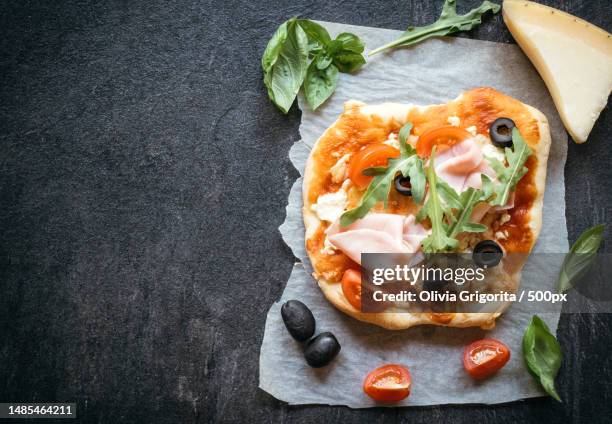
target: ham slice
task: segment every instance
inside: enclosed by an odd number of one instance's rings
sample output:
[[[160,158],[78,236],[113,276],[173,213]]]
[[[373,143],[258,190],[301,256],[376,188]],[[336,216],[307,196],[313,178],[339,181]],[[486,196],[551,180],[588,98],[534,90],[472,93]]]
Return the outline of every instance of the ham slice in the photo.
[[[470,187],[477,188],[481,188],[481,174],[485,174],[495,179],[496,174],[484,157],[480,146],[472,139],[467,139],[443,151],[435,157],[436,172],[439,177],[460,193],[466,190]]]
[[[421,241],[428,235],[428,231],[423,228],[420,224],[416,223],[413,215],[407,216],[382,213],[372,213],[344,228],[341,228],[338,220],[331,225],[326,232],[328,240],[333,246],[343,252],[354,261],[361,264],[361,253],[414,253],[419,250]]]

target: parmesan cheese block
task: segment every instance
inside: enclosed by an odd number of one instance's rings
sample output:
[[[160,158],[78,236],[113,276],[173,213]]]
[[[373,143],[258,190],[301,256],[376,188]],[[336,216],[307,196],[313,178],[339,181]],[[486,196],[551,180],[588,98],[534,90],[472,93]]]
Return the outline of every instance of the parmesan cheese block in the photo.
[[[586,141],[600,113],[605,106],[612,87],[612,36],[604,30],[576,17],[556,9],[529,1],[517,0],[503,0],[503,18],[514,38],[532,62],[548,87],[563,123],[575,142],[582,143]]]

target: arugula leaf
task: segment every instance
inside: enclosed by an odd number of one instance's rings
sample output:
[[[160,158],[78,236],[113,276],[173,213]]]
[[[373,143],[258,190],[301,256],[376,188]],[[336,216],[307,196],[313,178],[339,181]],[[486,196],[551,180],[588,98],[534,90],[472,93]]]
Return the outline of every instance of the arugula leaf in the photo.
[[[306,99],[313,111],[315,110],[331,96],[336,87],[338,80],[338,68],[332,64],[328,64],[326,68],[320,69],[316,61],[313,61],[309,67],[304,83],[304,91]]]
[[[421,160],[416,154],[416,150],[406,141],[407,135],[412,127],[412,123],[407,123],[399,133],[404,135],[400,139],[400,157],[389,159],[386,167],[372,167],[363,171],[364,174],[374,177],[365,192],[360,203],[357,207],[343,213],[340,219],[340,226],[345,227],[351,224],[357,220],[364,217],[376,203],[383,201],[386,207],[390,190],[392,186],[393,181],[399,172],[405,177],[410,177],[414,197],[416,192],[423,197],[425,186],[424,177],[417,175],[419,168],[422,172],[423,167]],[[409,174],[414,167],[418,171],[412,171],[414,176],[414,184],[413,177]]]
[[[434,163],[430,161],[427,175],[430,189],[429,196],[425,206],[417,214],[416,218],[419,222],[429,216],[432,227],[432,239],[423,244],[425,253],[432,253],[451,250],[458,246],[457,235],[463,232],[484,232],[488,228],[484,225],[469,221],[475,205],[483,200],[483,191],[473,188],[468,188],[459,195],[451,186],[436,176]],[[436,212],[436,203],[440,205],[441,215]],[[435,190],[431,189],[435,182]],[[438,197],[437,201],[431,197]],[[434,236],[434,227],[437,232]]]
[[[308,39],[301,26],[297,25],[296,19],[294,17],[280,26],[268,44],[262,58],[262,65],[264,72],[264,83],[267,88],[269,97],[279,108],[283,113],[287,113],[294,101],[305,77],[308,65]]]
[[[332,40],[327,30],[322,26],[310,20],[292,18],[281,24],[269,42],[262,57],[262,67],[264,74],[264,81],[270,98],[284,114],[288,112],[296,97],[300,87],[304,84],[305,96],[313,111],[330,97],[337,85],[338,72],[354,72],[366,62],[363,56],[364,44],[355,34],[343,33]]]
[[[463,232],[484,232],[487,228],[486,226],[478,223],[474,223],[469,221],[475,205],[481,201],[483,195],[482,191],[474,188],[467,188],[458,198],[459,207],[456,208],[457,210],[456,214],[451,217],[451,224],[448,233],[449,237],[454,238],[459,234]]]
[[[401,46],[407,46],[415,44],[428,38],[448,35],[460,31],[467,31],[480,24],[482,15],[489,11],[496,13],[502,8],[498,5],[489,1],[484,1],[479,7],[474,9],[463,15],[456,14],[456,0],[446,0],[443,6],[440,18],[435,22],[429,25],[421,27],[415,27],[411,26],[397,39],[370,52],[369,56],[373,55],[390,48]]]
[[[605,226],[600,224],[583,232],[576,242],[572,246],[569,253],[566,256],[562,265],[558,279],[557,285],[557,289],[559,293],[565,292],[573,287],[586,274],[596,258],[596,254],[603,239],[603,233]]]
[[[432,150],[427,172],[427,180],[429,184],[429,195],[423,207],[417,215],[417,220],[423,220],[425,215],[429,217],[431,222],[431,233],[422,242],[423,252],[428,253],[433,253],[445,251],[458,247],[458,241],[447,236],[448,230],[448,226],[444,220],[444,215],[450,213],[450,208],[442,204],[438,194],[438,190],[440,186],[435,171],[435,154],[436,146]]]
[[[497,175],[497,182],[492,181],[486,174],[481,175],[483,189],[487,202],[493,206],[500,205],[505,205],[511,192],[523,176],[528,172],[528,168],[523,166],[533,151],[525,142],[518,129],[515,127],[512,132],[513,148],[504,148],[507,167],[500,161],[492,157],[485,156]]]
[[[522,345],[523,355],[527,366],[531,372],[539,381],[548,394],[561,403],[561,400],[555,388],[554,380],[560,368],[562,357],[563,357],[560,345],[543,320],[536,315],[534,315],[524,334]]]

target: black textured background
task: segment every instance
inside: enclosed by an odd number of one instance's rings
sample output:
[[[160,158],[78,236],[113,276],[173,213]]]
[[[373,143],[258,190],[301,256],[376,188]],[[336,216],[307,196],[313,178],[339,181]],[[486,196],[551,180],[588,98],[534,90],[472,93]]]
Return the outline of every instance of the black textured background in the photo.
[[[563,315],[558,333],[566,356],[557,384],[564,404],[543,398],[494,407],[460,406],[355,411],[342,407],[289,407],[257,389],[259,351],[267,309],[280,296],[294,259],[278,234],[288,191],[297,174],[287,159],[288,148],[297,139],[300,111],[294,108],[284,117],[268,101],[261,79],[260,56],[276,26],[292,15],[353,24],[402,29],[409,23],[420,25],[436,20],[442,1],[170,1],[4,1],[0,5],[0,401],[76,401],[81,421],[106,423],[125,422],[466,422],[609,422],[612,412],[611,316]],[[588,226],[611,220],[611,112],[606,109],[586,145],[570,145],[566,173],[569,233],[572,241]],[[607,1],[546,1],[611,31],[611,3]],[[513,42],[499,15],[487,18],[480,28],[462,36],[506,42]],[[460,11],[476,5],[480,0],[460,1]]]

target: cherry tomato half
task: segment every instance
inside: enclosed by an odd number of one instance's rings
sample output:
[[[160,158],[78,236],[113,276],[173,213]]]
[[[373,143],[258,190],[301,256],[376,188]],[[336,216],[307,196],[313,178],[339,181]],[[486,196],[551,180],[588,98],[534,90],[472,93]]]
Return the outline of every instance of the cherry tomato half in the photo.
[[[344,273],[342,278],[341,285],[343,293],[351,305],[357,309],[357,310],[361,310],[361,272],[357,270],[351,269],[347,269]]]
[[[388,158],[394,158],[399,157],[400,153],[399,150],[386,144],[379,143],[369,145],[353,155],[349,163],[349,177],[358,188],[363,189],[368,186],[373,177],[364,175],[363,175],[362,171],[370,167],[381,166],[386,166]]]
[[[464,129],[454,126],[443,126],[427,131],[420,136],[416,144],[416,148],[417,154],[421,157],[429,157],[434,146],[438,146],[437,151],[439,152],[456,144],[466,139],[473,137],[473,135]]]
[[[473,342],[464,349],[463,363],[466,370],[473,379],[484,379],[494,374],[506,364],[510,358],[510,351],[508,347],[500,341],[493,339],[483,339]]]
[[[408,369],[403,366],[395,364],[388,364],[375,369],[368,374],[364,382],[363,389],[365,393],[373,399],[380,402],[397,402],[409,396],[411,387],[411,376]]]

